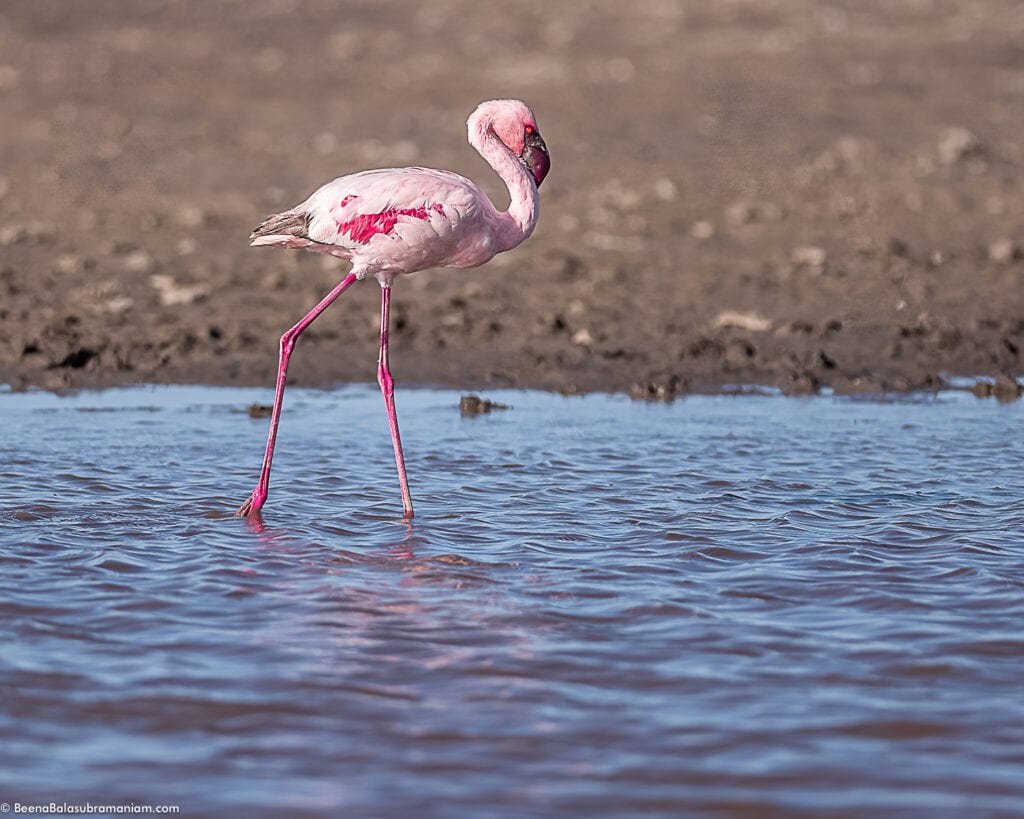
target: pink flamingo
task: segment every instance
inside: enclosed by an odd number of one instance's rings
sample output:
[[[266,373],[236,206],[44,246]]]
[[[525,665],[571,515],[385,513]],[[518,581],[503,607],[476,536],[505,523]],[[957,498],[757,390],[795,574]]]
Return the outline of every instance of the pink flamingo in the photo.
[[[404,517],[414,516],[394,401],[394,381],[390,373],[388,347],[390,290],[396,276],[436,267],[465,268],[481,265],[498,253],[514,248],[531,235],[539,213],[538,188],[550,169],[549,155],[530,107],[518,100],[497,100],[481,103],[467,121],[469,141],[507,185],[511,200],[508,211],[499,211],[473,182],[452,172],[415,167],[364,171],[335,179],[316,190],[307,200],[287,211],[270,216],[250,234],[251,245],[302,248],[351,260],[351,272],[295,325],[281,336],[279,366],[267,445],[258,484],[236,515],[257,516],[266,500],[289,360],[298,337],[322,312],[356,281],[372,275],[381,284],[382,296],[378,380],[385,401],[403,501]]]

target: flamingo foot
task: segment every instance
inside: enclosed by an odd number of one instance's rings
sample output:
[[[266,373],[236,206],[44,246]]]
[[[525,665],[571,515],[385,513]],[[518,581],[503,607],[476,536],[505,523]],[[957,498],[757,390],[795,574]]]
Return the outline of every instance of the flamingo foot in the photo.
[[[267,497],[267,492],[257,487],[243,504],[239,508],[235,513],[235,516],[252,517],[258,517]]]

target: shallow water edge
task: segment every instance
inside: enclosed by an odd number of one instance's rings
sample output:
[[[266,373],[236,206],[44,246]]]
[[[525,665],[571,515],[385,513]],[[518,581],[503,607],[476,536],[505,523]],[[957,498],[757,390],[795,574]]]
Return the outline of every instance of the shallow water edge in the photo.
[[[511,410],[460,416],[458,392],[406,389],[397,399],[417,517],[403,522],[386,420],[378,389],[288,390],[269,504],[259,525],[230,515],[255,481],[268,424],[247,409],[270,398],[270,390],[153,387],[60,396],[44,392],[0,394],[0,778],[0,799],[181,804],[183,816],[521,816],[836,815],[1012,815],[1024,809],[1021,621],[1024,615],[1023,403],[1000,404],[957,391],[870,400],[844,397],[692,396],[669,402],[637,402],[623,396],[487,391]]]

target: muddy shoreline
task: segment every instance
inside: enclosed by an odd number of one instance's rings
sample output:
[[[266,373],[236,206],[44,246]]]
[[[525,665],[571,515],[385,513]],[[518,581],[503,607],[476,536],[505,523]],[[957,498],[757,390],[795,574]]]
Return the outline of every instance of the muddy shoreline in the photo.
[[[1024,158],[1024,14],[1015,2],[890,4],[782,2],[643,3],[628,13],[615,3],[561,7],[525,0],[513,20],[497,6],[460,0],[441,6],[382,3],[343,9],[325,2],[227,4],[97,1],[88,15],[69,15],[57,4],[10,0],[0,25],[0,385],[62,389],[140,383],[273,384],[279,336],[342,277],[344,265],[306,253],[249,248],[245,237],[264,215],[299,201],[325,180],[360,168],[412,164],[449,168],[473,178],[504,205],[500,183],[465,142],[464,119],[480,99],[516,95],[534,107],[553,156],[538,228],[528,243],[475,271],[427,271],[395,284],[392,369],[399,384],[627,392],[644,398],[717,391],[737,383],[777,387],[786,393],[875,393],[939,388],[953,375],[1016,379],[1024,346],[1024,193],[1019,172]],[[374,378],[379,297],[376,283],[364,282],[342,298],[303,336],[293,361],[290,384],[323,385]]]

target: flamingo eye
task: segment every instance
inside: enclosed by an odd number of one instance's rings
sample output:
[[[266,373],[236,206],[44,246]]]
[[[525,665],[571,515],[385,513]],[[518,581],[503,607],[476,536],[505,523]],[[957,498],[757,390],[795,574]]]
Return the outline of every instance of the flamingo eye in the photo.
[[[526,135],[531,135],[535,133],[535,129],[533,125],[527,124],[525,127],[525,131]]]

